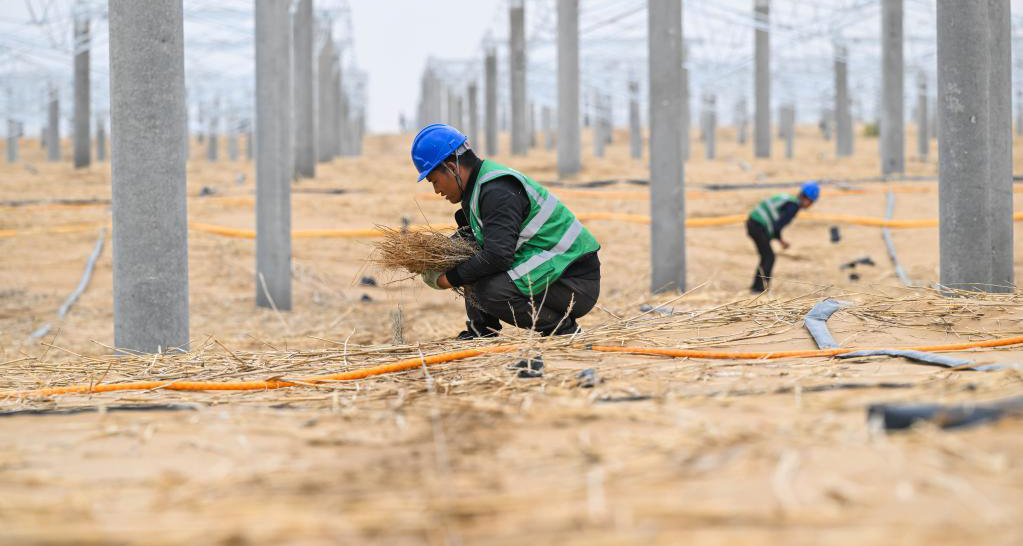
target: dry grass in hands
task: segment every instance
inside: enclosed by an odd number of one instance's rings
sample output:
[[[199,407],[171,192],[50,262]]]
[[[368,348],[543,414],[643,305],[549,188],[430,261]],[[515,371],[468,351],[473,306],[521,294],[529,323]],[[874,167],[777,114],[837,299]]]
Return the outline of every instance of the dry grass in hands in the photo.
[[[477,253],[479,249],[477,245],[459,237],[451,237],[439,231],[431,229],[419,231],[405,231],[377,225],[383,236],[382,240],[374,244],[375,256],[371,261],[386,270],[404,270],[414,274],[419,274],[430,271],[445,271],[467,260]]]

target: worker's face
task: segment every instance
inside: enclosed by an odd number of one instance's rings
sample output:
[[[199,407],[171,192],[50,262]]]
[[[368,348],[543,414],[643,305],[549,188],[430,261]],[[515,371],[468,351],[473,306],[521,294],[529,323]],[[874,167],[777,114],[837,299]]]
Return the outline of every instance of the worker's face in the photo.
[[[812,206],[814,202],[808,198],[804,196],[800,196],[800,208],[804,209],[808,209]]]
[[[453,174],[453,170],[450,170],[443,165],[434,169],[431,173],[427,175],[427,179],[432,185],[435,193],[441,195],[453,204],[459,204],[462,198],[462,190],[459,186],[456,178]]]

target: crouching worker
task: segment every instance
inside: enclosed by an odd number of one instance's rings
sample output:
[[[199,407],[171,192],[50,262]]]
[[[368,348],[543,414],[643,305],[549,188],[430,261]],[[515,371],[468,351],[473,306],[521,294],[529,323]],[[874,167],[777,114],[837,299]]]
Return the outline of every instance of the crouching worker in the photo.
[[[816,182],[807,182],[802,185],[801,190],[797,196],[781,193],[763,200],[751,212],[746,223],[747,233],[756,246],[760,259],[751,289],[752,293],[759,293],[766,290],[771,277],[775,259],[775,255],[771,245],[771,239],[777,239],[784,250],[790,246],[781,236],[782,229],[792,221],[800,209],[808,208],[819,198],[820,188]]]
[[[436,289],[465,287],[473,302],[466,298],[467,328],[456,337],[460,339],[496,336],[503,322],[522,328],[532,328],[544,335],[572,334],[578,331],[576,320],[589,312],[598,300],[600,284],[599,244],[568,208],[545,188],[524,174],[489,160],[480,160],[466,144],[467,138],[454,128],[443,124],[433,124],[422,129],[413,141],[411,155],[420,182],[425,178],[433,185],[434,192],[461,208],[454,214],[460,233],[473,239],[481,250],[472,258],[446,271],[422,274],[425,283]]]

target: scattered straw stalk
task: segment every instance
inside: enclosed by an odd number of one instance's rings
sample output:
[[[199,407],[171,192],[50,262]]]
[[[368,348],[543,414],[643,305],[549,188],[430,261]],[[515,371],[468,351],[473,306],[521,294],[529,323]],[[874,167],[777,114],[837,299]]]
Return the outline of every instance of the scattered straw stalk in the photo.
[[[372,262],[387,270],[404,270],[417,275],[429,271],[445,271],[467,260],[477,253],[478,248],[475,244],[460,237],[451,237],[433,229],[410,231],[399,230],[383,226],[377,226],[383,235],[383,239],[375,244],[375,257]]]

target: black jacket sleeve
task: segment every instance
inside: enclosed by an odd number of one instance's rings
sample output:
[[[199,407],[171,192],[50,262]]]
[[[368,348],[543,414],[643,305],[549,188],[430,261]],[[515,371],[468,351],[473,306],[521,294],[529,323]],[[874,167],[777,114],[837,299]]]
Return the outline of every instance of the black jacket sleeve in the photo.
[[[779,208],[779,217],[775,224],[775,231],[773,237],[775,239],[781,239],[781,230],[785,227],[794,219],[799,210],[799,203],[786,202]]]
[[[479,213],[484,235],[484,244],[482,249],[473,257],[446,272],[446,278],[452,286],[460,286],[473,283],[481,278],[510,270],[513,261],[518,237],[523,222],[528,215],[530,206],[529,199],[520,183],[512,177],[502,177],[488,182],[480,189],[479,206]],[[460,219],[456,211],[456,223]]]

